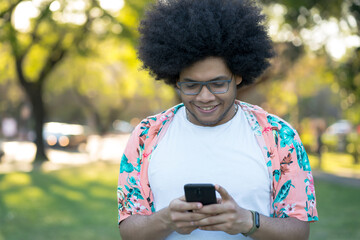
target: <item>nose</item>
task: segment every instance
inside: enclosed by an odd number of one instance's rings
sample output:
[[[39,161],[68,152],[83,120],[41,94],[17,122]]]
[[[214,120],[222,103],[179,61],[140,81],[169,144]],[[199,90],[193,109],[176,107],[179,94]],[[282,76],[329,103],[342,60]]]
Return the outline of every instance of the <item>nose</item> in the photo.
[[[215,100],[216,98],[214,94],[210,92],[210,91],[207,86],[203,85],[201,90],[197,96],[196,94],[196,100],[202,102],[209,102]]]

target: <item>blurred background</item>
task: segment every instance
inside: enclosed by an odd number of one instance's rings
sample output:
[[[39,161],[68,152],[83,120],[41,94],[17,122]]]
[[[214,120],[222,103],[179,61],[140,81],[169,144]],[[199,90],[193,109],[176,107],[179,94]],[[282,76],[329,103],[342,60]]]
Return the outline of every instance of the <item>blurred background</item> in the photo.
[[[136,59],[137,26],[150,0],[0,0],[0,239],[109,239],[118,238],[116,226],[116,182],[121,155],[131,131],[144,117],[157,113],[180,102],[175,90],[161,82],[156,81],[145,71],[141,70],[141,63]],[[320,222],[313,225],[310,239],[360,239],[359,220],[360,212],[360,38],[360,0],[286,0],[282,1],[263,0],[259,2],[268,18],[266,23],[278,55],[272,61],[272,67],[261,76],[255,84],[238,90],[238,99],[258,105],[290,122],[298,131],[307,150],[315,176],[320,218]]]

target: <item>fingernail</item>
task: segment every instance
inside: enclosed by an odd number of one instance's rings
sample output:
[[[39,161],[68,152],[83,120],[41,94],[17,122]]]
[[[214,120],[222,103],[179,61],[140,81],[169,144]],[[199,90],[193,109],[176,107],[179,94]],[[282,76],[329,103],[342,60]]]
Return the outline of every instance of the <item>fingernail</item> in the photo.
[[[199,203],[197,204],[197,208],[201,208],[202,205]]]

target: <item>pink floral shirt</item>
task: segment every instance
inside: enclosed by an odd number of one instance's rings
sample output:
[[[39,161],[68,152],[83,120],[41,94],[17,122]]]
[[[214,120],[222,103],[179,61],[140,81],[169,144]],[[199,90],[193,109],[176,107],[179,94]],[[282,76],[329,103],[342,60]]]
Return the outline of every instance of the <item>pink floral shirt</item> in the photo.
[[[282,218],[293,217],[303,221],[318,221],[318,216],[316,206],[316,202],[314,184],[309,161],[307,154],[297,132],[290,125],[280,118],[270,114],[257,106],[242,102],[235,101],[243,110],[252,129],[264,156],[264,160],[272,177],[271,196],[271,217]],[[152,193],[148,178],[148,167],[152,152],[166,131],[178,109],[185,106],[180,104],[157,115],[145,119],[135,128],[129,140],[121,160],[119,178],[117,191],[118,205],[118,223],[130,216],[134,214],[149,215],[155,212]]]

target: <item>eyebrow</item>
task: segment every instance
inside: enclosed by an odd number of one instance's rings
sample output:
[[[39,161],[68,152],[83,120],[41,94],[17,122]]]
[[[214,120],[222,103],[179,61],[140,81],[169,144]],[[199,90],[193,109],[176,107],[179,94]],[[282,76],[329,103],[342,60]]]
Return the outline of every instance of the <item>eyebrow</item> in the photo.
[[[215,78],[211,79],[207,81],[204,82],[207,82],[219,80],[223,80],[226,79],[226,80],[230,77],[226,76],[222,75],[223,76],[219,76]],[[187,82],[200,82],[189,78],[184,78],[183,80]]]

